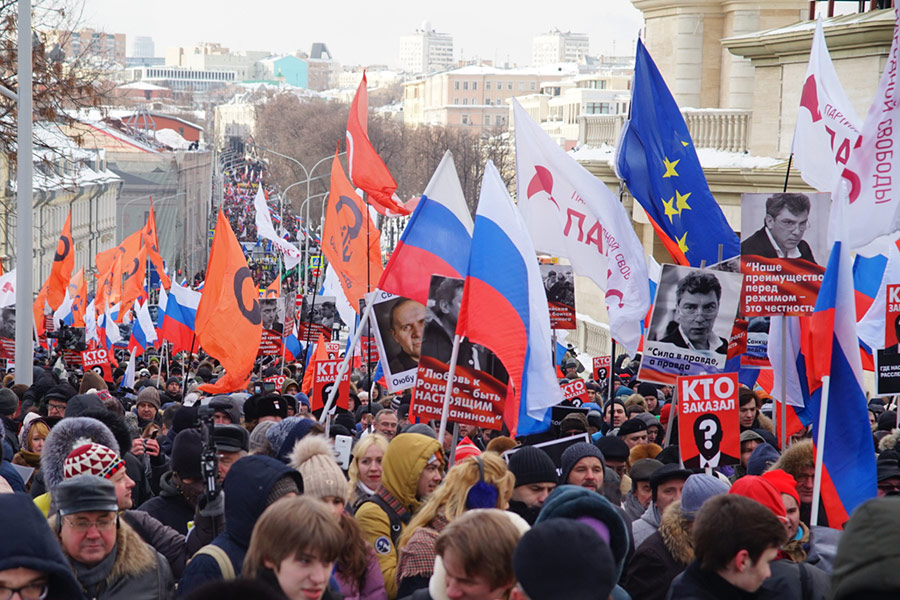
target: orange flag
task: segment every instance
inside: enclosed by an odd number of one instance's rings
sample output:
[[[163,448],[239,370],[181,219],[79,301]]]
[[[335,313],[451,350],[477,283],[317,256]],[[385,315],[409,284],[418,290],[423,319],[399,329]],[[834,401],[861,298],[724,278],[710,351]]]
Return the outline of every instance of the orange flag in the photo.
[[[46,309],[48,290],[49,277],[47,278],[41,287],[33,306],[33,316],[36,330],[39,337],[44,335],[46,331],[44,315]]]
[[[347,179],[336,154],[332,167],[330,190],[322,236],[324,253],[330,265],[338,276],[345,294],[351,306],[358,311],[359,301],[379,280],[383,270],[380,247],[380,232],[372,222],[365,204],[356,194],[354,188]]]
[[[281,295],[281,284],[280,277],[276,276],[275,280],[267,287],[263,295],[263,298],[279,298]]]
[[[126,260],[125,254],[121,254],[114,260],[112,268],[110,289],[108,299],[108,305],[113,306],[121,301],[123,276]],[[127,311],[120,308],[118,315],[118,321],[120,324]]]
[[[373,147],[367,135],[368,101],[366,77],[364,73],[352,103],[349,114],[346,132],[348,166],[352,181],[368,195],[368,200],[378,213],[389,216],[409,215],[410,211],[406,209],[396,194],[397,185],[386,166]]]
[[[107,306],[111,303],[110,298],[113,288],[113,278],[117,265],[120,263],[122,254],[118,253],[113,256],[113,261],[109,266],[107,270],[99,275],[96,291],[95,302],[95,306],[99,314],[105,313]]]
[[[207,353],[217,359],[225,369],[225,373],[214,383],[203,384],[199,389],[209,394],[226,393],[245,389],[252,371],[261,337],[261,314],[258,297],[259,293],[254,284],[240,245],[227,220],[220,209],[217,219],[202,296],[198,308],[195,323],[197,340]]]
[[[142,233],[142,244],[148,248],[147,256],[156,269],[159,276],[162,287],[167,289],[171,287],[171,282],[169,278],[166,274],[162,259],[159,250],[159,246],[155,218],[155,214],[151,197],[150,202],[150,209],[145,227]]]
[[[71,229],[71,208],[70,210],[60,236],[48,280],[47,299],[52,310],[56,310],[64,300],[66,291],[74,269],[74,250]]]
[[[121,301],[121,306],[129,306],[135,299],[145,297],[144,285],[145,281],[148,248],[145,244],[138,253],[138,254],[127,267],[125,278],[122,289]]]
[[[118,246],[102,252],[98,253],[95,258],[95,262],[97,269],[97,273],[102,274],[106,273],[112,265],[115,258],[120,255],[124,255],[129,263],[131,258],[137,255],[141,245],[143,230],[138,230],[129,236]]]
[[[301,389],[312,398],[312,393],[315,369],[315,363],[321,360],[328,360],[329,358],[324,337],[320,334],[316,344],[314,354],[308,363],[301,384]]]
[[[87,295],[86,284],[84,276],[84,270],[82,267],[70,280],[68,288],[70,297],[72,301],[73,327],[85,327],[84,317]]]

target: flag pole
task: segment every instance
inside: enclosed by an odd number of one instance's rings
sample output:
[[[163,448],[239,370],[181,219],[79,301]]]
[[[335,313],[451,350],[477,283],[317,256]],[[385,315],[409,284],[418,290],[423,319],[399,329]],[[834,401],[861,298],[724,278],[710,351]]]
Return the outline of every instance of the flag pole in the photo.
[[[677,379],[676,384],[673,389],[672,400],[672,407],[667,425],[663,448],[668,447],[671,439],[673,429],[677,415],[678,403],[678,392]]]
[[[786,407],[786,334],[787,325],[786,316],[781,316],[782,321],[781,334],[781,385],[781,413],[780,417],[781,427],[781,433],[780,440],[782,453],[787,449],[786,421],[787,412]],[[777,404],[773,408],[777,410]],[[776,432],[778,431],[776,424]]]
[[[312,322],[317,292],[318,288],[319,276],[323,268],[321,261],[322,255],[320,253],[320,261],[314,281],[314,286],[312,296],[306,328],[306,341],[304,355],[305,360],[309,354],[312,332]],[[301,371],[300,379],[303,379],[309,361],[304,360],[304,365]]]
[[[438,435],[438,441],[443,445],[443,438],[446,431],[449,412],[449,408],[454,377],[458,359],[459,349],[463,337],[457,334],[454,338],[444,395],[440,425]]]
[[[616,344],[615,339],[611,337],[611,342],[610,367],[607,375],[608,389],[608,394],[607,405],[611,402],[613,398],[614,363],[615,362]],[[612,416],[610,416],[611,420]]]
[[[822,377],[822,392],[819,410],[818,428],[815,452],[815,461],[813,495],[812,502],[810,523],[810,527],[817,526],[821,493],[823,462],[827,413],[827,407],[829,399],[830,385],[830,375],[826,375]]]
[[[334,402],[339,390],[339,385],[334,385],[331,389],[319,422],[323,423]],[[344,375],[346,374],[353,355],[353,352],[347,352],[340,364],[337,373],[336,382],[340,382]],[[362,327],[357,327],[350,344],[351,349],[358,343],[362,333]],[[361,321],[367,323],[374,305],[374,301],[366,304],[366,309]],[[310,351],[307,346],[307,353]]]

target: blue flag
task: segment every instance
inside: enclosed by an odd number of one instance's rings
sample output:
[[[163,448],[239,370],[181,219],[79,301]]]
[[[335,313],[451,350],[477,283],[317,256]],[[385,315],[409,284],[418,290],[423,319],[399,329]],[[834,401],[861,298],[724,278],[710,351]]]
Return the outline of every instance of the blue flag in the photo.
[[[704,259],[708,265],[718,262],[719,245],[722,245],[722,259],[729,259],[740,254],[739,241],[710,191],[687,127],[676,103],[644,45],[638,40],[632,95],[631,114],[621,138],[616,159],[617,169],[632,195],[646,211],[657,233],[677,263],[698,267]]]

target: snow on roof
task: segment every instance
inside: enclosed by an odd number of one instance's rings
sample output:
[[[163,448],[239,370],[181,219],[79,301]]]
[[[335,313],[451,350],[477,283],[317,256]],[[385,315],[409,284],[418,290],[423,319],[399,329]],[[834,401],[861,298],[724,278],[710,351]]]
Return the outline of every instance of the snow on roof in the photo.
[[[783,159],[768,157],[753,156],[748,154],[722,151],[710,148],[696,148],[702,168],[758,169],[769,169],[784,163]],[[581,162],[605,162],[611,164],[615,157],[615,147],[603,143],[602,147],[596,148],[585,145],[569,151],[570,156]]]
[[[573,63],[557,63],[534,67],[501,68],[483,65],[470,65],[446,72],[455,75],[520,75],[525,76],[574,75],[578,73],[578,65]]]
[[[156,131],[156,140],[161,143],[175,150],[187,150],[191,143],[186,140],[177,132],[171,129],[164,128]]]
[[[131,83],[125,84],[118,86],[119,89],[136,90],[150,91],[165,90],[169,89],[161,86],[155,85],[151,83],[139,81],[136,81]]]
[[[823,19],[823,28],[826,30],[832,27],[850,25],[857,25],[869,22],[875,22],[886,21],[893,22],[895,18],[893,10],[879,10],[854,13]],[[744,34],[730,37],[729,40],[756,39],[763,37],[794,33],[811,32],[815,30],[817,20],[804,20],[793,24],[778,28]]]

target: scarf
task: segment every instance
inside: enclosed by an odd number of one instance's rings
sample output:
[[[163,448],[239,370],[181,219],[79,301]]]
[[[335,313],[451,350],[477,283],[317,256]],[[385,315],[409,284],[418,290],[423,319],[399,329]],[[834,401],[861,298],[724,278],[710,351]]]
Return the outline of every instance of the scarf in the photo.
[[[23,448],[18,452],[18,454],[26,464],[26,465],[35,469],[40,469],[40,464],[41,454],[29,451]]]
[[[117,556],[117,543],[108,555],[102,560],[94,566],[88,566],[70,558],[76,577],[87,595],[91,598],[96,598],[100,592],[100,584],[104,582],[111,572]]]

